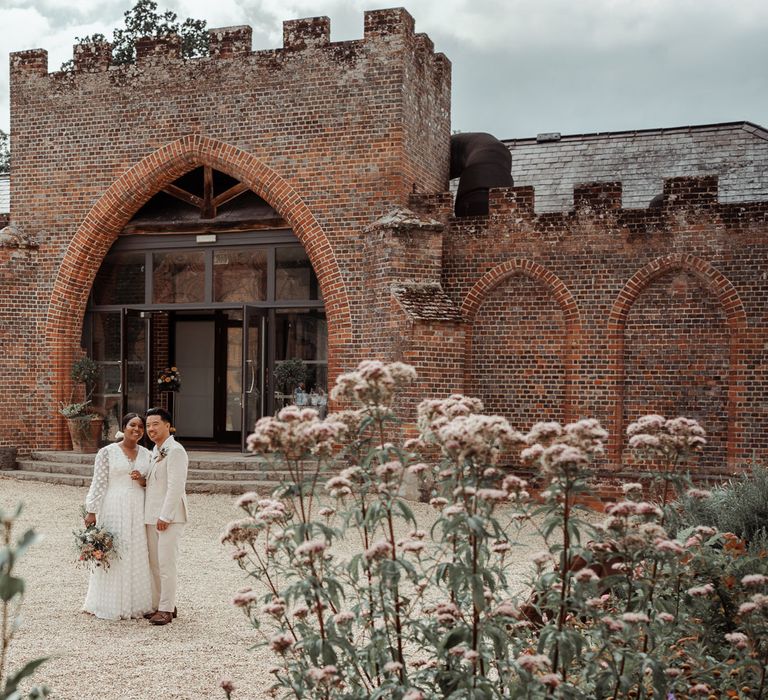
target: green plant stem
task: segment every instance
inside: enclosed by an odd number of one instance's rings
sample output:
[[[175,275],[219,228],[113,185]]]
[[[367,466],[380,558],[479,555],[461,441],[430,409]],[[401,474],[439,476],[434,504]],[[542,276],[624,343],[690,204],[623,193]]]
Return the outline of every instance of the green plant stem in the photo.
[[[401,602],[399,596],[399,588],[396,581],[392,584],[395,606],[395,624],[397,639],[397,660],[401,665],[400,674],[401,682],[405,682],[405,676],[406,670],[403,650],[401,610]],[[397,563],[396,545],[391,508],[391,504],[387,503],[386,513],[389,530],[389,534],[392,551],[392,562]]]
[[[10,601],[3,601],[2,613],[2,649],[0,649],[0,691],[5,687],[7,656],[11,641],[12,636],[12,632],[9,632],[10,608]],[[5,548],[9,551],[8,567],[4,575],[11,576],[13,567],[13,559],[10,553],[11,537],[11,522],[5,522],[3,540]]]
[[[569,479],[566,479],[564,491],[563,534],[563,551],[561,557],[562,582],[557,627],[559,635],[564,627],[567,610],[566,603],[570,578],[568,574],[568,570],[570,561],[570,543],[569,528],[571,492],[572,485]],[[552,662],[552,670],[556,673],[558,668],[560,652],[560,642],[559,638],[554,650]],[[567,682],[567,671],[564,664],[561,673],[563,682]]]

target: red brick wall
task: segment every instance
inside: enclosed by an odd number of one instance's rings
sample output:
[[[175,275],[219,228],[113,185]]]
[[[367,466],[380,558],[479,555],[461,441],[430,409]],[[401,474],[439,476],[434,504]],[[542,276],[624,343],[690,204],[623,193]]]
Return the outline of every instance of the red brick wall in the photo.
[[[551,420],[563,421],[565,417],[565,372],[567,349],[567,329],[564,314],[548,287],[538,280],[519,274],[508,277],[486,295],[473,319],[471,352],[468,370],[468,392],[482,399],[487,411],[506,415],[514,425],[527,430],[536,417],[546,416]]]
[[[38,49],[11,55],[11,128],[14,135],[11,220],[41,240],[41,247],[28,279],[17,283],[15,277],[0,289],[9,307],[28,310],[15,326],[13,336],[24,349],[45,342],[45,358],[31,350],[28,363],[12,355],[0,359],[0,375],[22,389],[6,399],[0,417],[0,443],[20,441],[8,418],[24,410],[36,416],[20,447],[65,445],[65,431],[52,409],[68,391],[68,369],[79,341],[86,300],[97,269],[119,231],[141,205],[166,184],[203,163],[238,177],[266,200],[286,219],[303,243],[318,274],[329,318],[330,376],[361,359],[365,310],[362,300],[365,278],[356,256],[361,228],[397,205],[404,205],[412,191],[437,192],[447,188],[450,123],[450,64],[423,35],[414,34],[414,21],[403,9],[365,12],[363,40],[331,43],[327,17],[285,22],[283,49],[251,53],[249,27],[210,31],[211,58],[180,60],[177,41],[143,42],[136,65],[109,68],[105,47],[76,47],[74,73],[47,73],[47,52]]]
[[[453,219],[448,203],[438,197],[414,197],[411,205],[423,215],[445,220],[442,287],[464,311],[472,341],[466,345],[466,388],[477,393],[507,392],[511,399],[491,398],[491,403],[521,428],[548,417],[598,417],[612,433],[608,465],[617,468],[624,454],[626,424],[648,411],[699,418],[711,436],[698,470],[699,474],[724,474],[750,461],[768,461],[768,324],[768,280],[764,273],[768,250],[768,204],[750,203],[721,205],[717,201],[717,179],[712,177],[667,179],[661,209],[621,210],[621,183],[606,183],[577,187],[573,212],[536,215],[533,210],[534,193],[531,187],[492,191],[490,215],[473,219]],[[546,323],[565,323],[565,341],[558,349]],[[528,391],[559,398],[534,416],[536,401]],[[526,384],[526,377],[541,370],[543,383]],[[510,275],[527,279],[527,283],[501,281]],[[520,410],[521,397],[533,411]],[[515,293],[507,293],[505,284],[514,284]],[[565,396],[560,415],[556,403]]]
[[[624,342],[625,384],[623,412],[624,425],[647,413],[695,416],[706,428],[709,435],[709,446],[701,465],[718,472],[726,462],[726,442],[728,419],[728,396],[729,333],[725,314],[717,298],[691,273],[683,269],[670,271],[653,280],[644,288],[630,309],[625,328]]]
[[[478,393],[522,429],[539,419],[597,416],[612,432],[608,466],[619,466],[627,423],[648,410],[701,419],[711,438],[699,471],[704,475],[723,474],[750,460],[768,460],[768,236],[768,204],[718,204],[716,177],[667,179],[660,209],[622,210],[620,182],[577,187],[573,212],[535,215],[531,187],[492,191],[489,216],[454,220],[448,188],[450,65],[413,26],[413,19],[401,9],[366,13],[363,40],[330,44],[327,18],[286,22],[283,49],[251,53],[248,28],[211,31],[212,58],[181,61],[174,42],[143,43],[137,66],[109,68],[105,48],[77,49],[75,74],[48,74],[46,53],[34,51],[11,55],[11,112],[14,147],[12,169],[12,219],[22,232],[40,240],[40,249],[0,249],[0,382],[0,443],[29,447],[66,445],[62,426],[53,416],[58,401],[69,396],[68,365],[77,352],[84,309],[94,275],[115,237],[142,203],[179,176],[203,163],[233,175],[262,196],[287,220],[307,250],[322,287],[329,323],[330,377],[370,356],[415,363],[420,382],[402,401],[408,421],[419,398],[464,390]],[[399,283],[428,284],[431,292],[411,308],[392,289]],[[381,216],[407,204],[422,218],[405,223]]]

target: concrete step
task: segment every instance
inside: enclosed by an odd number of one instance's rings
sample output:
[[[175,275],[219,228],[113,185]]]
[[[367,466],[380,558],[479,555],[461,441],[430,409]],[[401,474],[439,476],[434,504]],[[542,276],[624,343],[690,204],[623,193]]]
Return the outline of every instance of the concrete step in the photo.
[[[68,474],[59,474],[44,472],[17,470],[0,472],[0,478],[13,479],[29,481],[35,481],[54,484],[84,487],[88,487],[91,481],[90,477]]]
[[[248,491],[254,491],[263,495],[270,495],[279,482],[273,482],[242,479],[222,480],[189,479],[185,488],[187,493],[213,493],[238,495]],[[86,487],[90,486],[90,478],[72,474],[43,472],[39,471],[15,470],[0,472],[0,479],[34,481],[53,484]]]
[[[290,473],[285,470],[269,469],[269,465],[264,465],[264,470],[222,469],[218,468],[210,469],[189,469],[188,480],[221,481],[253,481],[277,483],[290,479]],[[53,462],[23,459],[18,461],[18,469],[22,471],[73,475],[91,479],[94,466],[90,465],[62,462]]]
[[[281,462],[267,460],[261,456],[245,456],[239,453],[218,453],[214,456],[198,457],[195,452],[188,452],[190,469],[212,470],[268,472],[284,471]],[[95,455],[60,451],[33,451],[28,459],[23,460],[27,465],[31,461],[60,464],[66,463],[93,467]]]

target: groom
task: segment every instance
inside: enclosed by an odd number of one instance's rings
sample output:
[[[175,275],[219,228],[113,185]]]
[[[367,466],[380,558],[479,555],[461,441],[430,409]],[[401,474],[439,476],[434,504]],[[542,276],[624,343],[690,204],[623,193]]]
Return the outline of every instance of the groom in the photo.
[[[186,451],[171,435],[171,415],[163,408],[150,408],[146,415],[146,433],[155,444],[153,451],[149,472],[146,478],[145,513],[151,580],[153,613],[145,615],[153,625],[166,625],[176,617],[176,567],[179,545],[187,520],[187,503],[185,491],[188,467],[188,457]]]

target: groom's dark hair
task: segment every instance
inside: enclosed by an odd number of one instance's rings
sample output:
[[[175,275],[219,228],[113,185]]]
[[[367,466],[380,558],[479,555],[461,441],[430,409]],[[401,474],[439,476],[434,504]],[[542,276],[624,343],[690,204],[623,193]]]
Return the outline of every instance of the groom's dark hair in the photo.
[[[147,410],[146,415],[146,419],[150,416],[159,416],[161,420],[169,424],[172,424],[172,417],[170,413],[166,410],[160,407],[155,407]]]

